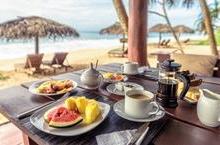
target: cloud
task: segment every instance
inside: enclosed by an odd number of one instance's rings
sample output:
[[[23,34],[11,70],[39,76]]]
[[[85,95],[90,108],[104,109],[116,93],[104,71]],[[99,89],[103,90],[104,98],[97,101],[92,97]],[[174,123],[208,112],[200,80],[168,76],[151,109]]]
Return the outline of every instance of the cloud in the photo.
[[[17,17],[18,16],[38,15],[40,16],[50,18],[55,20],[69,25],[75,27],[79,30],[87,30],[92,31],[96,30],[97,31],[104,27],[108,26],[117,21],[117,16],[113,6],[112,0],[0,0],[1,5],[0,6],[0,23]],[[194,21],[198,14],[198,7],[188,10],[179,7],[177,8],[168,10],[168,14],[172,23],[175,25],[178,24],[184,24],[192,26]],[[150,26],[157,23],[165,21],[164,20],[154,15],[149,15],[149,19],[148,21]],[[129,1],[130,0],[123,0],[127,10]],[[160,10],[159,6],[154,6],[149,8],[155,10]]]

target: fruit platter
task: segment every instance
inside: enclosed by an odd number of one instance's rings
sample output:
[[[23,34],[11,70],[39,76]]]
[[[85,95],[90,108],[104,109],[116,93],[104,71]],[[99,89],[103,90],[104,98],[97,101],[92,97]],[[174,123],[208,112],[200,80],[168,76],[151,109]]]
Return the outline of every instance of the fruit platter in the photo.
[[[103,72],[102,74],[105,82],[111,83],[115,83],[123,81],[126,81],[128,79],[126,75],[124,75],[116,73],[107,72]]]
[[[47,80],[38,82],[33,83],[29,88],[29,91],[33,94],[44,96],[45,95],[47,96],[60,95],[71,91],[77,87],[77,83],[71,80]]]
[[[47,106],[47,107],[41,109],[34,113],[30,118],[31,123],[37,128],[42,131],[51,134],[61,136],[74,136],[82,134],[87,132],[93,129],[99,125],[107,116],[110,110],[110,106],[107,104],[100,102],[97,101],[93,99],[89,99],[84,96],[73,96],[75,97],[70,97],[68,98],[64,101],[57,102]]]

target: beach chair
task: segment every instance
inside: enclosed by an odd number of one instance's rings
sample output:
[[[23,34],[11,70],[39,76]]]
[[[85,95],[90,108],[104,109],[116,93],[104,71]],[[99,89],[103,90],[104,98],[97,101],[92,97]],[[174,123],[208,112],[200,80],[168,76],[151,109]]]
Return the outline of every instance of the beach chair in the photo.
[[[169,44],[171,40],[169,39],[166,41],[165,41],[163,45],[162,44],[163,48],[169,48],[171,46]]]
[[[120,39],[120,43],[122,43],[122,48],[119,48],[111,50],[108,52],[108,56],[113,57],[127,57],[128,50],[129,49],[125,48],[125,43],[127,43],[128,39],[124,37]]]
[[[183,43],[186,44],[191,40],[189,38],[185,40],[184,39]]]
[[[45,54],[29,54],[28,56],[27,54],[26,61],[25,63],[16,64],[14,65],[15,69],[15,71],[18,71],[20,69],[29,70],[32,74],[35,73],[42,73],[43,71],[43,69],[41,67],[43,56]]]
[[[122,50],[120,47],[119,49],[115,49],[111,50],[108,52],[108,56],[113,57],[127,57],[128,51],[128,49]]]
[[[159,46],[163,46],[166,41],[165,39],[163,40],[159,43]]]
[[[54,69],[54,73],[56,73],[56,69],[65,68],[65,72],[66,70],[67,72],[68,68],[72,68],[69,64],[69,63],[66,57],[67,57],[68,53],[66,52],[56,52],[53,57],[51,61],[43,61],[43,65],[45,65],[53,68]],[[64,63],[66,59],[67,65],[64,64]]]

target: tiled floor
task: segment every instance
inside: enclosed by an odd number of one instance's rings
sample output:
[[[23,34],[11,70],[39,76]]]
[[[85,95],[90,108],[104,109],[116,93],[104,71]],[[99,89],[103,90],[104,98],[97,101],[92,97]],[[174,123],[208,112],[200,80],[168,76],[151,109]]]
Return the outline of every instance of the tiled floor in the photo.
[[[0,128],[0,145],[23,145],[22,134],[22,132],[15,126],[11,123],[6,123],[8,124],[1,125]]]

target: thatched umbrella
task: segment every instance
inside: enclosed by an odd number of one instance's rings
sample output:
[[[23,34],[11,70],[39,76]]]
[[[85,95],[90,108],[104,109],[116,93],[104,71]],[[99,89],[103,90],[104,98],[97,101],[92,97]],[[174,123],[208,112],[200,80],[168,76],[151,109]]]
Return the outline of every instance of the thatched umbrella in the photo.
[[[174,31],[179,34],[179,36],[180,38],[180,34],[183,33],[194,33],[194,30],[184,25],[178,25],[174,27]]]
[[[79,37],[79,33],[74,29],[66,25],[61,24],[52,20],[36,16],[31,16],[29,17],[20,17],[17,19],[5,22],[1,24],[0,25],[0,38],[6,38],[7,40],[20,39],[30,39],[35,38],[35,52],[36,54],[39,53],[39,37],[47,37],[51,38],[62,37],[70,36]]]
[[[117,22],[112,25],[108,27],[101,29],[99,33],[102,34],[116,34],[114,35],[124,34],[124,30],[122,28],[121,24],[118,22]]]
[[[159,34],[159,43],[158,44],[162,43],[161,42],[161,34],[164,33],[170,33],[171,32],[169,26],[166,24],[157,24],[153,26],[149,29],[149,32],[158,32]]]
[[[127,39],[125,37],[125,33],[120,23],[118,22],[117,22],[112,25],[108,27],[101,29],[99,33],[102,34],[107,34],[118,35],[122,34],[123,36],[124,37],[120,39],[120,41],[123,45],[122,48],[124,51],[125,45],[125,44],[127,41]]]

